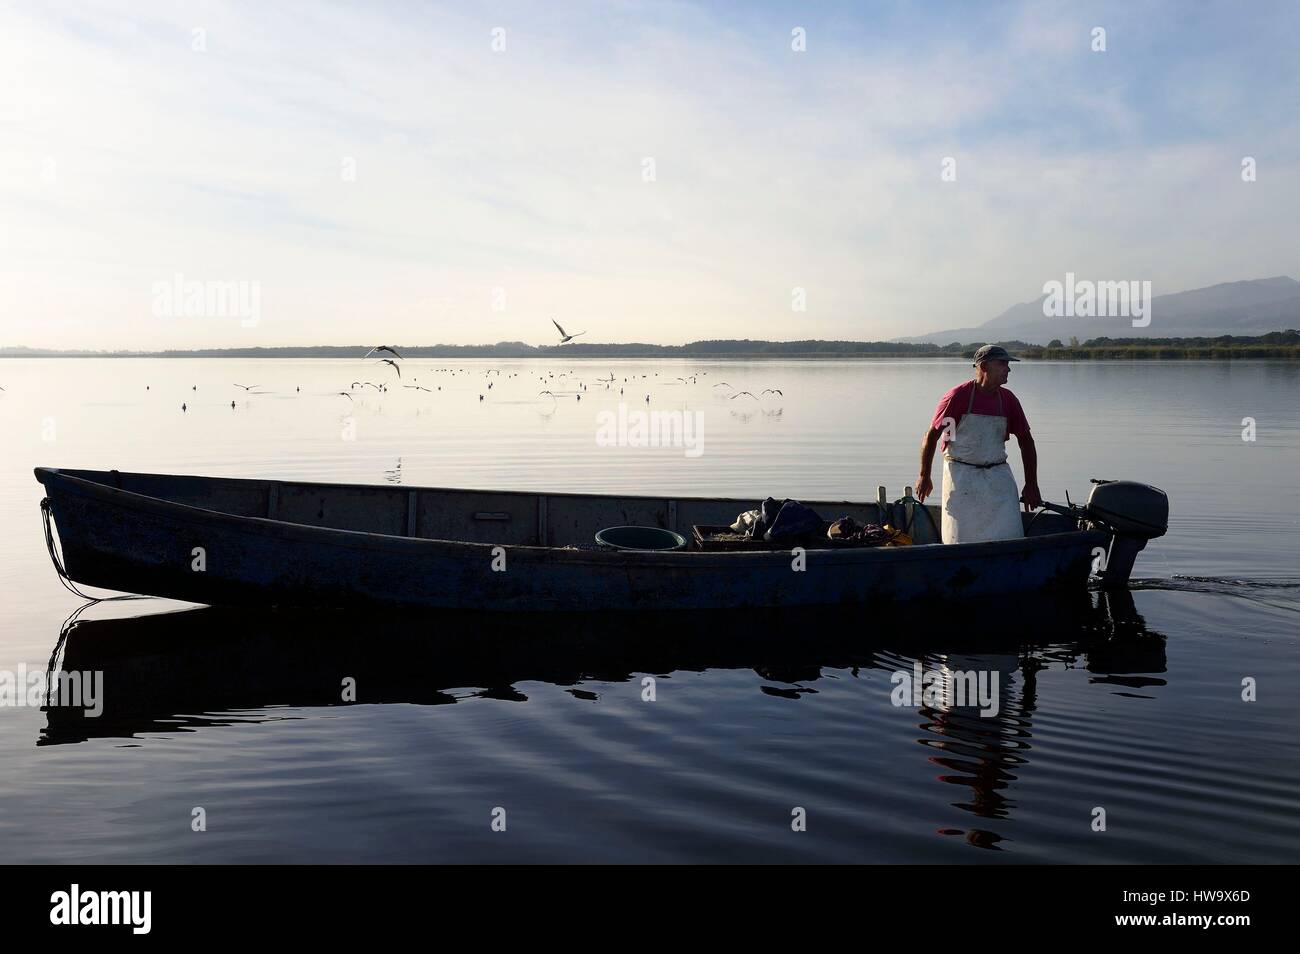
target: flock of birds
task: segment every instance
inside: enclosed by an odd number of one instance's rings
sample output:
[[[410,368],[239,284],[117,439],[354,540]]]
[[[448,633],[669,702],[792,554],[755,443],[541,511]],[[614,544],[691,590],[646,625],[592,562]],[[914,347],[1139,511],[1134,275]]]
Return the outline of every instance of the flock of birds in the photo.
[[[594,377],[590,385],[579,377],[575,368],[564,371],[547,370],[536,379],[546,387],[537,392],[537,398],[549,398],[553,406],[570,397],[580,403],[593,386],[606,392],[616,391],[621,398],[630,390],[637,391],[647,405],[652,403],[653,392],[642,388],[697,386],[701,377],[707,376],[708,371],[698,370],[688,376],[660,380],[660,372],[634,373],[620,377],[611,369],[606,377]],[[353,380],[347,390],[332,392],[354,404],[358,393],[390,394],[390,385],[397,385],[406,390],[433,394],[443,391],[443,384],[428,385],[419,383],[420,378],[403,374],[402,356],[394,346],[379,345],[367,352],[364,358],[375,358],[375,368],[387,368],[393,377],[388,381]],[[476,389],[478,402],[486,402],[497,384],[520,377],[524,372],[493,368],[483,369],[441,367],[427,369],[431,373],[448,375],[450,380],[473,377],[480,370],[481,376]],[[780,415],[779,398],[785,397],[781,388],[765,388],[756,393],[749,390],[738,390],[729,382],[719,381],[709,389],[716,399],[731,401],[747,399],[766,413]],[[233,382],[232,386],[241,390],[247,396],[274,393],[260,389],[262,385]],[[188,411],[188,403],[181,403],[181,411]],[[234,410],[238,403],[232,399],[229,406]],[[301,393],[301,386],[295,386],[295,393]]]
[[[379,344],[367,351],[361,358],[374,360],[374,367],[394,376],[387,381],[352,380],[348,390],[340,390],[333,393],[355,403],[354,393],[359,387],[364,394],[368,387],[381,395],[390,392],[389,383],[396,383],[403,389],[432,394],[443,390],[441,383],[430,387],[420,383],[418,377],[404,378],[401,361],[405,360],[394,346]],[[700,377],[707,376],[707,371],[698,370],[688,376],[676,376],[673,381],[656,382],[660,372],[625,375],[621,382],[611,369],[608,377],[595,377],[593,382],[609,392],[618,384],[618,394],[622,397],[629,386],[638,390],[641,382],[671,386],[696,386]],[[548,371],[537,379],[547,387],[538,392],[537,397],[548,397],[557,405],[561,397],[573,396],[578,403],[590,387],[577,377],[575,369],[564,372]],[[761,407],[766,414],[777,415],[781,413],[779,406],[772,406],[773,399],[785,397],[781,388],[764,388],[756,394],[749,390],[738,390],[728,382],[720,381],[709,388],[718,398],[733,401],[747,397]],[[490,368],[483,371],[483,388],[478,394],[478,402],[484,402],[496,384],[502,381],[520,377],[521,371],[505,372],[501,369]],[[273,393],[257,390],[262,385],[233,382],[232,386],[241,390],[245,396]],[[429,370],[435,374],[471,375],[474,369],[443,367]],[[568,333],[556,320],[551,319],[560,335],[560,343],[564,344],[587,332]],[[653,395],[646,391],[643,402],[650,405]],[[180,405],[181,412],[188,412],[188,400]],[[233,399],[229,404],[232,410],[238,406]],[[301,386],[295,385],[295,393],[301,393]],[[198,386],[193,384],[191,391],[198,392]]]

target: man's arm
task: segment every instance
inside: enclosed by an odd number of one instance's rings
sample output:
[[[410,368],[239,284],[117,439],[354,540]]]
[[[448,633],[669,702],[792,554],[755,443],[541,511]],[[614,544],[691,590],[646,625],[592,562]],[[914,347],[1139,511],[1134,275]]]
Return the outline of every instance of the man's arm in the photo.
[[[931,477],[932,464],[938,441],[943,433],[943,429],[931,427],[925,434],[921,450],[920,470],[915,490],[915,495],[918,500],[923,502],[933,491],[933,483]]]
[[[1041,506],[1042,502],[1037,480],[1037,460],[1036,447],[1031,434],[1017,435],[1022,458],[1025,481],[1024,489],[1020,499],[1028,508],[1035,508]]]

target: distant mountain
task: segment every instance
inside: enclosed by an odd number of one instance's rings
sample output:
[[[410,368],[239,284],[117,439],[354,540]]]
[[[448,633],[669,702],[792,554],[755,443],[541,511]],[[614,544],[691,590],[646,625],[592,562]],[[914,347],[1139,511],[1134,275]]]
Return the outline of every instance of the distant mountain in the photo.
[[[1151,303],[1151,323],[1145,327],[1133,327],[1130,318],[1102,317],[1047,317],[1042,307],[1047,296],[1015,305],[980,326],[940,331],[925,335],[897,339],[901,342],[947,344],[958,341],[968,344],[1015,339],[1043,345],[1053,339],[1128,338],[1213,337],[1221,335],[1256,335],[1283,328],[1300,327],[1300,282],[1285,276],[1225,283],[1187,291],[1153,296]]]

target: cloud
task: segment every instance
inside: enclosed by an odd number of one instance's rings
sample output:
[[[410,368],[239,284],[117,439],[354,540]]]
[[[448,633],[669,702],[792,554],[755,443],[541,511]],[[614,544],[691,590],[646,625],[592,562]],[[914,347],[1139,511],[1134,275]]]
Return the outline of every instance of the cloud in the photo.
[[[185,6],[102,3],[32,7],[0,13],[0,202],[0,312],[11,343],[103,347],[354,342],[374,335],[412,342],[548,341],[547,316],[558,313],[590,328],[592,340],[682,341],[700,337],[888,337],[980,322],[1064,271],[1152,279],[1165,290],[1297,271],[1289,233],[1297,209],[1295,111],[1275,108],[1276,82],[1296,78],[1282,46],[1295,34],[1297,14],[1283,4],[1246,19],[1223,6],[1189,19],[1172,7],[1101,6],[1086,17],[1070,6],[905,7],[876,22],[852,10],[719,9],[690,5],[495,6],[490,12],[410,4]],[[149,286],[178,272],[196,278],[260,281],[265,319],[253,330],[210,322],[161,323],[149,314]],[[1108,52],[1090,51],[1092,17],[1108,28]],[[1259,156],[1259,182],[1240,182],[1240,157]],[[1261,91],[1250,86],[1248,63],[1261,62],[1273,83]],[[808,312],[790,311],[793,287],[807,289]],[[792,26],[807,29],[807,52],[790,49]],[[957,181],[941,181],[941,161],[956,159]],[[505,51],[492,50],[493,28],[505,28]],[[492,310],[493,289],[505,289],[506,310]]]

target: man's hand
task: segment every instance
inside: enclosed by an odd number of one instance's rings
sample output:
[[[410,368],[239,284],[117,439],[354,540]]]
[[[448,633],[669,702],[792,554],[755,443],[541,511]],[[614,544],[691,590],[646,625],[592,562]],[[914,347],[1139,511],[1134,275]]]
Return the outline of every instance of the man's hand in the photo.
[[[1029,509],[1036,509],[1042,505],[1042,498],[1036,483],[1027,483],[1020,498],[1021,502]]]
[[[933,493],[933,483],[931,477],[923,474],[918,476],[915,491],[915,495],[918,501],[923,502],[927,497]]]

